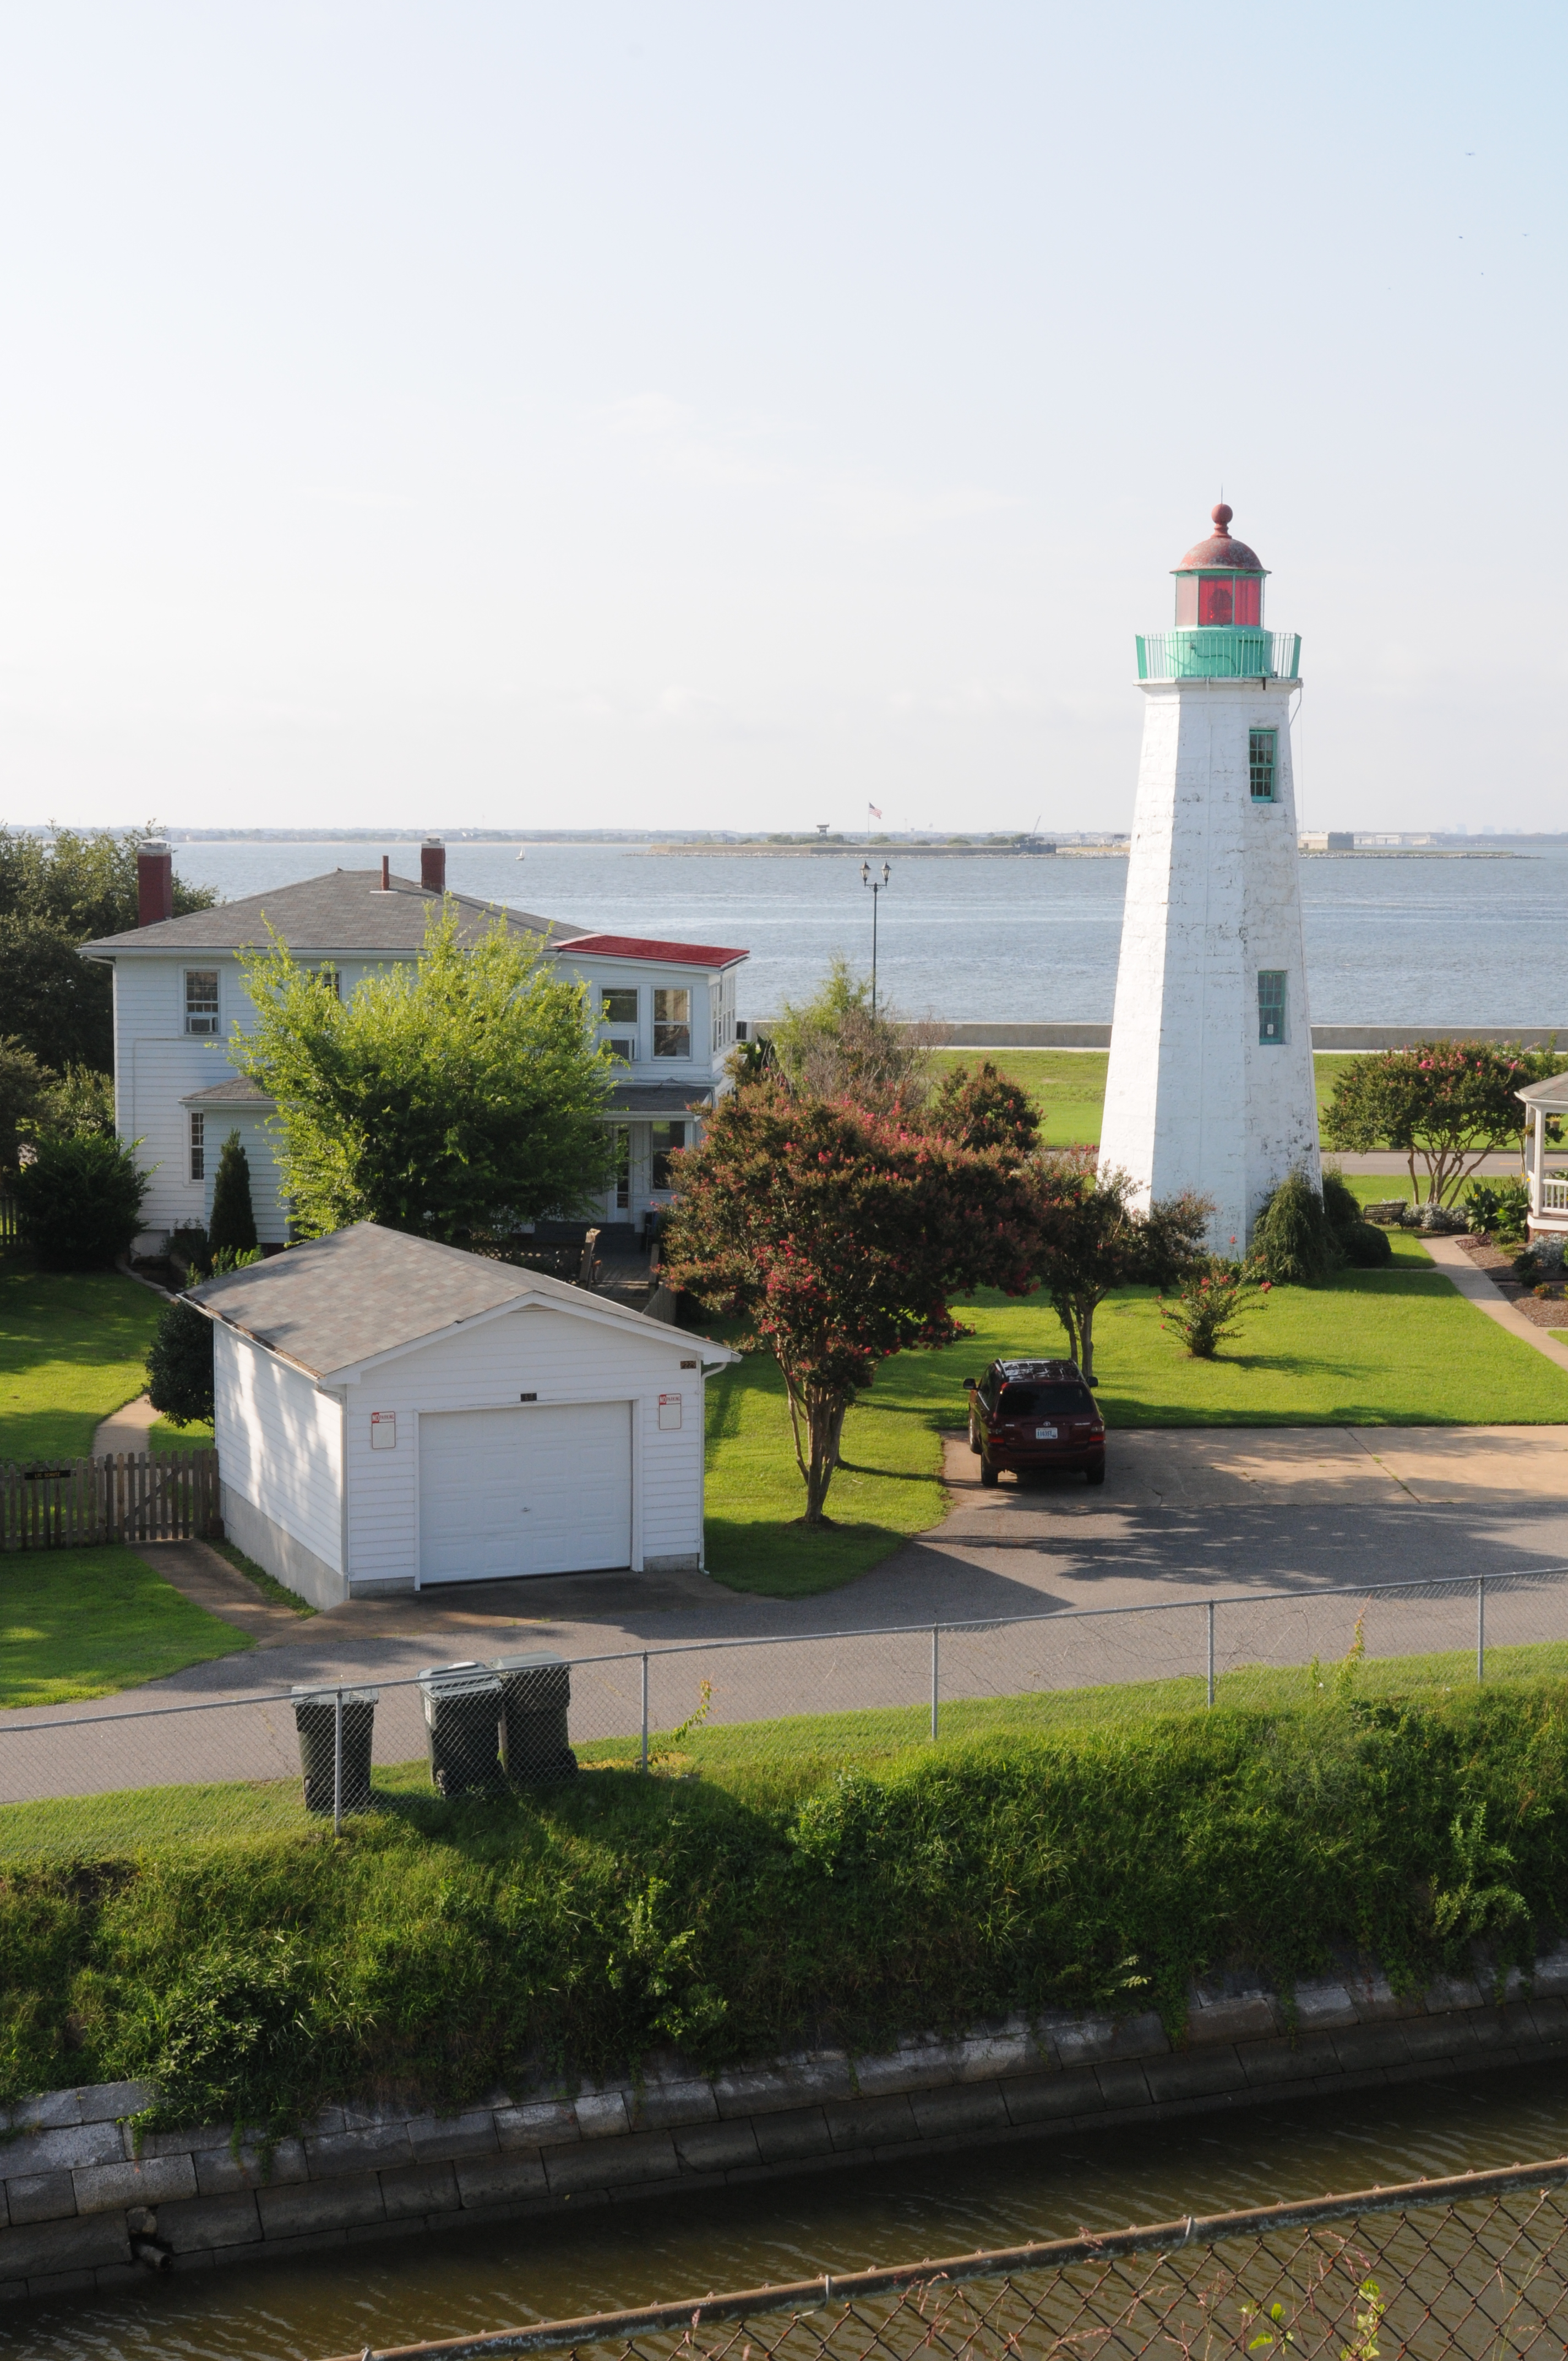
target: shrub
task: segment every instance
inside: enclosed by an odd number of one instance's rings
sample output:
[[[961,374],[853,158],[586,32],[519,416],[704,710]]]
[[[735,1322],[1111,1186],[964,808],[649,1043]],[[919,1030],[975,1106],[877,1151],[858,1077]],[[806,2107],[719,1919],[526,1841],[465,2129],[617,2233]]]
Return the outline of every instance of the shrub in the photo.
[[[212,1210],[207,1227],[208,1250],[214,1256],[225,1248],[237,1254],[256,1248],[258,1241],[251,1193],[247,1157],[236,1129],[230,1132],[222,1149],[214,1182]]]
[[[1329,1278],[1340,1258],[1323,1198],[1302,1167],[1293,1169],[1266,1198],[1255,1224],[1252,1244],[1254,1259],[1273,1284],[1320,1285]]]
[[[126,1252],[140,1224],[142,1205],[150,1178],[137,1168],[132,1148],[116,1138],[92,1134],[39,1142],[34,1161],[18,1172],[16,1192],[21,1239],[45,1268],[82,1269],[109,1267]]]
[[[155,1410],[179,1426],[212,1421],[214,1406],[213,1325],[208,1317],[189,1302],[178,1301],[166,1307],[146,1357],[149,1398]]]
[[[1386,1230],[1367,1221],[1359,1221],[1351,1228],[1337,1234],[1337,1244],[1345,1262],[1353,1268],[1370,1268],[1391,1265],[1393,1258],[1391,1243]]]
[[[1526,1236],[1530,1200],[1529,1182],[1520,1178],[1509,1178],[1497,1183],[1472,1181],[1463,1205],[1472,1233],[1486,1233],[1507,1245]]]
[[[1214,1255],[1192,1269],[1183,1279],[1175,1299],[1157,1298],[1162,1325],[1180,1338],[1191,1357],[1214,1358],[1218,1343],[1239,1331],[1241,1314],[1262,1308],[1261,1301],[1274,1282],[1260,1276],[1255,1262],[1234,1262]]]

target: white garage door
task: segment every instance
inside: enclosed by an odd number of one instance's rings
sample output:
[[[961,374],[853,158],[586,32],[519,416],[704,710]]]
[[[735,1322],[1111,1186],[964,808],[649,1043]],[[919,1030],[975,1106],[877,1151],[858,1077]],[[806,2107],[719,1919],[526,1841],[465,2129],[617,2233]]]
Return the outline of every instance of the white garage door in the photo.
[[[421,1580],[430,1584],[627,1566],[630,1559],[631,1496],[630,1404],[619,1403],[422,1414],[420,1419]]]

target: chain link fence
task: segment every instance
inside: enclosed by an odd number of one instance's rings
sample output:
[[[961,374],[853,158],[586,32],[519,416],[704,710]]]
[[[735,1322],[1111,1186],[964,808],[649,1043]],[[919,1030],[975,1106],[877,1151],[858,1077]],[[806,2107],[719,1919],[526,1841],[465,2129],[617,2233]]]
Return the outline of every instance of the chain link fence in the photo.
[[[488,2334],[364,2351],[341,2361],[467,2361],[501,2354],[569,2350],[582,2361],[912,2361],[925,2354],[977,2361],[1097,2361],[1116,2355],[1153,2361],[1220,2361],[1220,2356],[1262,2356],[1264,2361],[1559,2361],[1568,2346],[1568,2158],[1547,2163],[1184,2222],[648,2307],[640,2312],[521,2325]]]
[[[0,1861],[332,1822],[367,1807],[407,1810],[461,1795],[490,1795],[540,1780],[609,1769],[678,1775],[748,1768],[826,1769],[938,1740],[1123,1723],[1145,1715],[1235,1707],[1285,1708],[1345,1687],[1360,1695],[1449,1688],[1568,1670],[1568,1568],[883,1629],[704,1642],[564,1659],[500,1658],[466,1675],[330,1676],[307,1692],[269,1688],[131,1707],[112,1697],[68,1712],[15,1708],[0,1718]],[[193,1686],[265,1672],[266,1658],[252,1657],[184,1676]]]

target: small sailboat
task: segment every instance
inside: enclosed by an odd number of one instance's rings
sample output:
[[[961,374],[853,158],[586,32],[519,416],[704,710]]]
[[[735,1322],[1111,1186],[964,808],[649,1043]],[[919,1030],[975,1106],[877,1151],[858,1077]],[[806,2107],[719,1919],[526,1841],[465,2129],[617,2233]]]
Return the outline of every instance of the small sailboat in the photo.
[[[525,860],[525,851],[521,849],[517,851],[516,860],[521,862]]]

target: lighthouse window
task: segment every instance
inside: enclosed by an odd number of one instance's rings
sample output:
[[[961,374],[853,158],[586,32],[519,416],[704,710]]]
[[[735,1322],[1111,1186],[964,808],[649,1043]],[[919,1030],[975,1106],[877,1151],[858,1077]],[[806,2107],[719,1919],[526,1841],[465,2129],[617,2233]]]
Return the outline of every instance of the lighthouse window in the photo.
[[[1254,801],[1275,801],[1275,777],[1277,731],[1272,729],[1254,729],[1249,733],[1249,763],[1251,796]]]
[[[1287,977],[1284,971],[1260,971],[1257,977],[1259,1039],[1261,1045],[1281,1045],[1286,1039],[1286,997]]]

